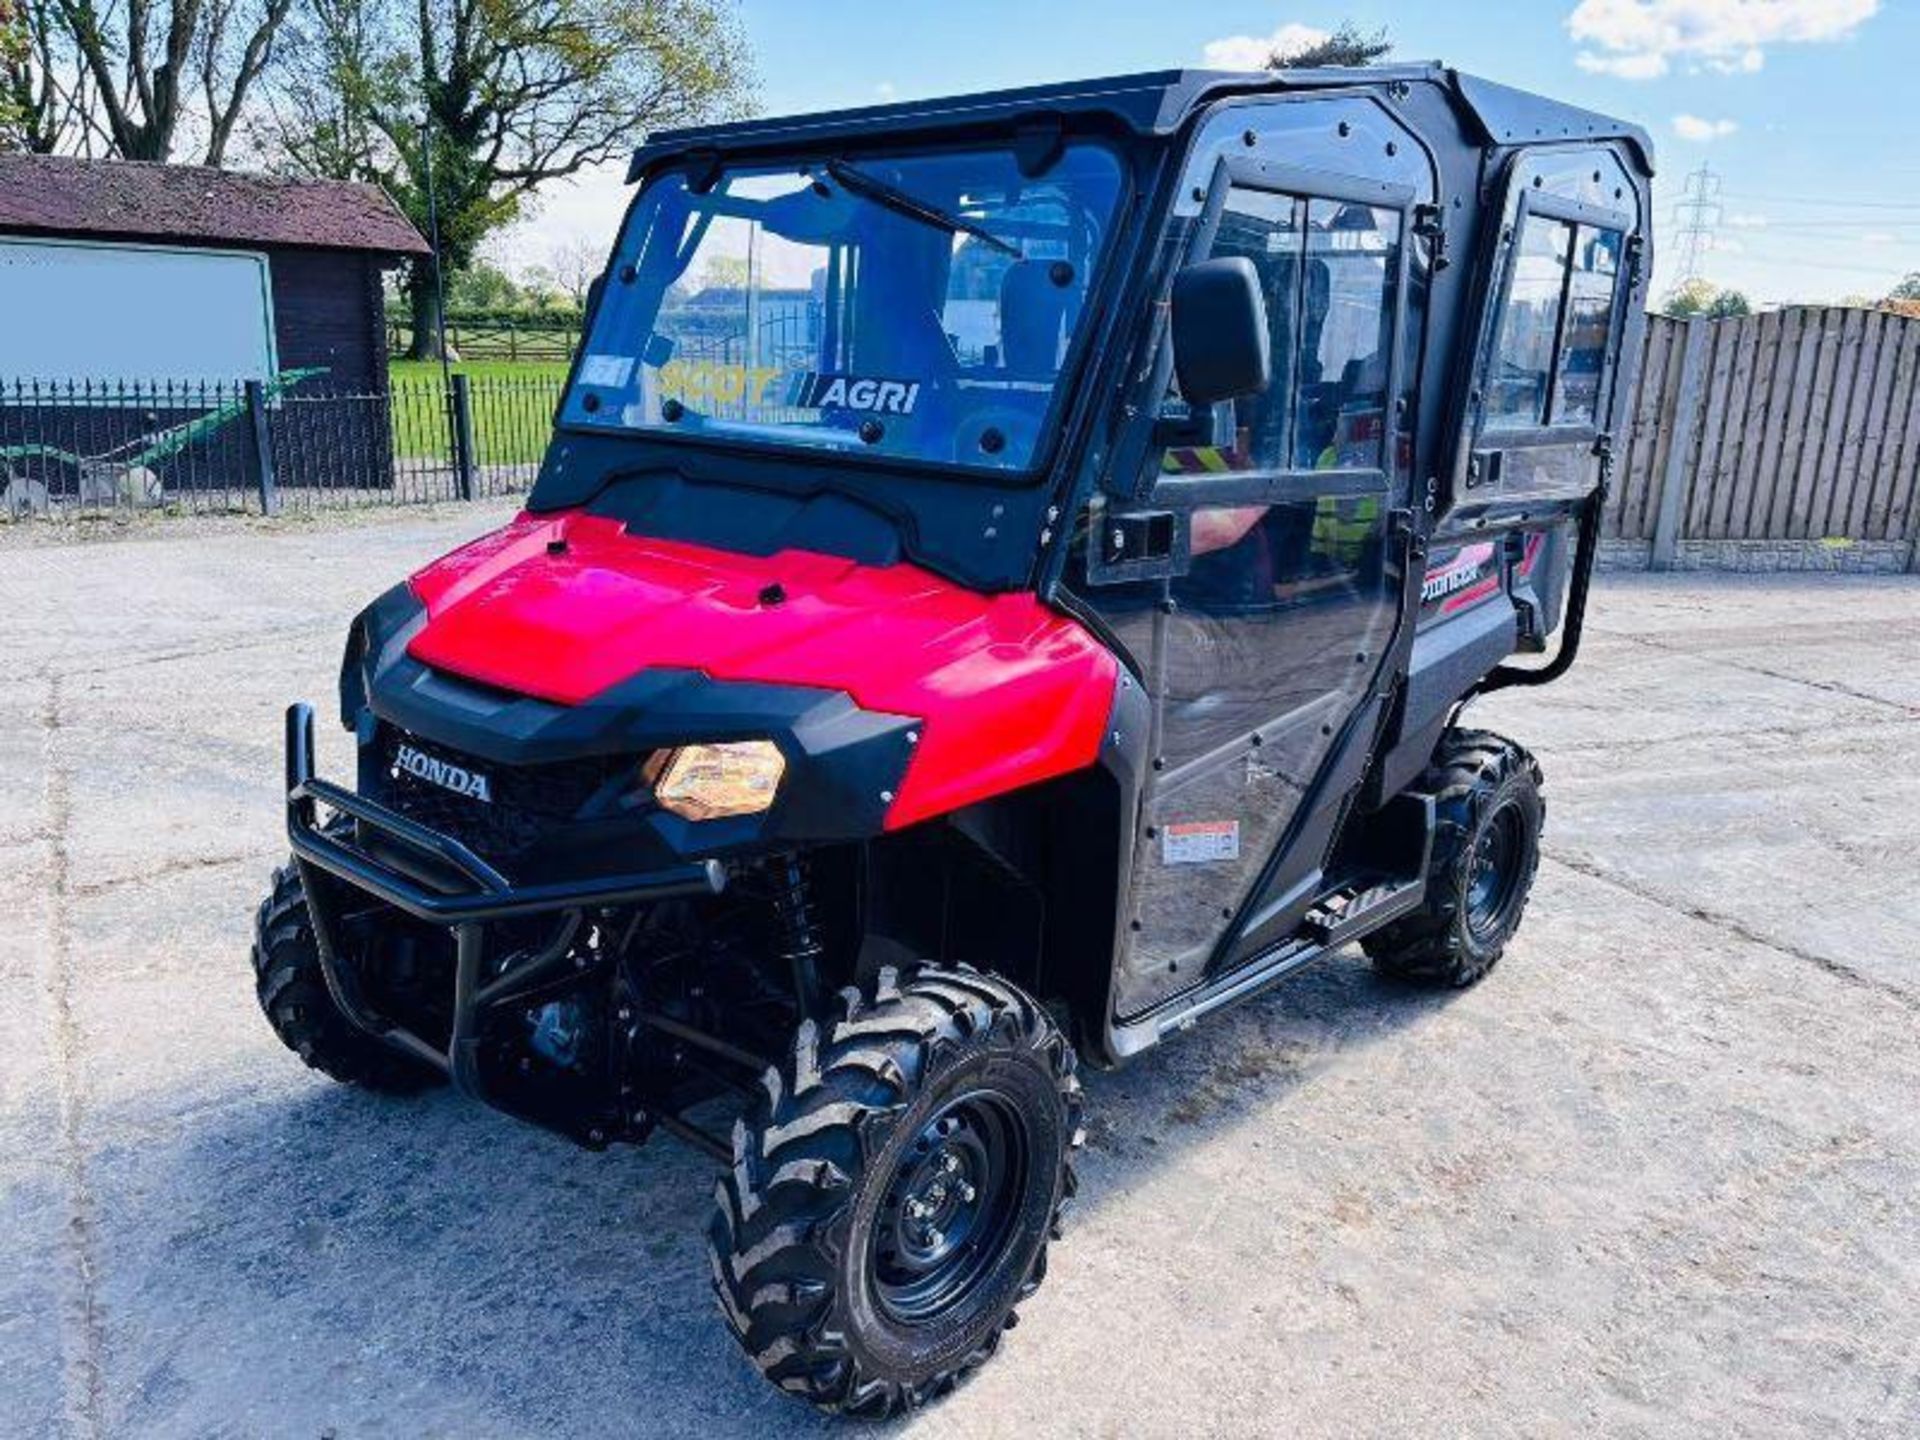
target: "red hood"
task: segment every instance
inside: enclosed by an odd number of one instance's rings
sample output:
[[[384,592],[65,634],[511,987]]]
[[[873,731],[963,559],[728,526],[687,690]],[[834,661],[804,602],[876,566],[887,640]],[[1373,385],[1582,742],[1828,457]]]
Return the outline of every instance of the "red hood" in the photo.
[[[1025,593],[984,596],[908,564],[877,567],[803,550],[762,557],[628,534],[619,522],[571,512],[516,520],[423,569],[411,581],[430,618],[407,648],[422,663],[487,684],[564,704],[577,704],[650,667],[696,669],[713,678],[842,690],[865,709],[922,718],[923,738],[888,819],[891,828],[1092,763],[1104,732],[1118,669],[1114,655],[1076,624]],[[785,599],[763,604],[762,592],[777,582]]]

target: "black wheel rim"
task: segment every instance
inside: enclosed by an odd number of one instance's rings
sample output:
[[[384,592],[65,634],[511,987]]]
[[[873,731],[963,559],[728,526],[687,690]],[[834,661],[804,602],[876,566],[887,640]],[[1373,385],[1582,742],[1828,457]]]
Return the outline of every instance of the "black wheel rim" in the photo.
[[[1496,936],[1506,925],[1519,892],[1519,883],[1526,840],[1524,819],[1517,807],[1507,804],[1494,812],[1482,829],[1473,851],[1466,897],[1467,925],[1476,939],[1483,940]]]
[[[878,1212],[872,1264],[875,1293],[882,1309],[905,1324],[922,1324],[963,1304],[995,1266],[1015,1234],[1030,1165],[1030,1144],[1025,1122],[1004,1096],[975,1090],[947,1102],[921,1128],[899,1160]]]

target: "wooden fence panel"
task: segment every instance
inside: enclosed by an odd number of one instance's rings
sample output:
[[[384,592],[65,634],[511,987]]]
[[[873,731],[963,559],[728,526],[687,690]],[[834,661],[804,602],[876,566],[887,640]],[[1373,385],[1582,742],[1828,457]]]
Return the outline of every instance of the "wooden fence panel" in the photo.
[[[1920,522],[1920,320],[1886,312],[1838,307],[1798,307],[1727,321],[1686,321],[1649,317],[1638,390],[1628,403],[1619,440],[1615,487],[1602,527],[1608,539],[1652,540],[1656,557],[1671,557],[1680,540],[1863,540],[1914,543]]]
[[[1830,504],[1825,527],[1826,534],[1848,536],[1862,535],[1867,497],[1872,490],[1886,388],[1890,380],[1893,319],[1882,311],[1868,314],[1843,446],[1839,476]]]
[[[1820,477],[1821,459],[1843,341],[1844,317],[1824,308],[1808,325],[1811,361],[1804,405],[1797,418],[1792,478],[1785,491],[1784,535],[1798,540],[1811,536],[1811,518]]]
[[[1646,539],[1650,536],[1648,498],[1655,489],[1661,437],[1668,428],[1662,415],[1671,400],[1666,369],[1682,326],[1664,317],[1649,317],[1640,388],[1631,412],[1633,420],[1629,450],[1620,469],[1619,500],[1612,533],[1622,539]]]
[[[1718,538],[1728,535],[1734,508],[1741,456],[1748,442],[1755,371],[1761,331],[1757,324],[1727,327],[1734,351],[1709,487],[1711,503],[1696,533]]]
[[[1749,536],[1768,533],[1787,450],[1787,423],[1795,405],[1795,380],[1800,368],[1806,316],[1800,311],[1781,313],[1775,332],[1775,353],[1769,374],[1765,425],[1752,469],[1745,478],[1749,497],[1738,534]]]
[[[1860,394],[1863,382],[1870,386],[1870,375],[1865,364],[1873,332],[1873,312],[1850,309],[1843,318],[1833,391],[1831,395],[1814,491],[1809,498],[1807,537],[1812,538],[1833,534],[1832,517],[1837,501],[1848,484],[1849,446],[1855,446],[1856,427],[1863,422]]]
[[[1903,527],[1905,498],[1912,493],[1916,468],[1920,468],[1920,321],[1902,320],[1894,327],[1898,332],[1898,351],[1889,388],[1872,494],[1861,533],[1866,538],[1879,540],[1912,537],[1912,531]]]
[[[1737,326],[1706,324],[1703,340],[1709,346],[1703,359],[1704,413],[1699,422],[1697,443],[1688,467],[1688,485],[1682,533],[1691,536],[1708,534],[1714,498],[1713,484],[1723,441],[1727,404],[1732,385],[1733,353],[1736,348]]]

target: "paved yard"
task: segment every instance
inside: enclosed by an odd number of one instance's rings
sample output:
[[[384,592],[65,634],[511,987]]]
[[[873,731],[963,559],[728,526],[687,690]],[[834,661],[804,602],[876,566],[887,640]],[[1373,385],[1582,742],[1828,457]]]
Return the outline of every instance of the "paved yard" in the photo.
[[[1444,1000],[1395,990],[1344,955],[1117,1075],[1094,1077],[1084,1203],[1047,1284],[996,1363],[951,1401],[906,1427],[926,1435],[1920,1434],[1920,583],[1830,579],[1690,580],[1606,576],[1587,657],[1571,682],[1475,712],[1538,748],[1549,780],[1548,856],[1522,938],[1486,985]],[[250,912],[279,853],[279,710],[291,696],[330,697],[345,619],[394,577],[499,515],[469,511],[347,526],[219,531],[76,547],[0,547],[0,1228],[0,1429],[23,1435],[756,1434],[823,1429],[751,1376],[710,1308],[701,1243],[710,1168],[674,1146],[594,1157],[445,1097],[388,1103],[324,1084],[279,1050],[255,1012],[245,962]]]

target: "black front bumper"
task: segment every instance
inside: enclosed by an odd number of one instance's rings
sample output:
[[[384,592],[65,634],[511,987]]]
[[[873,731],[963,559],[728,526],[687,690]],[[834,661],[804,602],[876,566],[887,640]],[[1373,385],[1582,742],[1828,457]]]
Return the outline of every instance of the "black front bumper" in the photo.
[[[460,1091],[486,1103],[500,1105],[485,1085],[478,1059],[482,1022],[489,1014],[522,998],[571,967],[570,946],[561,944],[489,980],[486,964],[486,925],[499,920],[717,894],[726,886],[725,868],[710,858],[634,874],[600,877],[572,884],[517,885],[462,843],[314,775],[313,709],[295,703],[286,716],[287,833],[305,891],[324,978],[335,1004],[356,1026],[396,1049],[445,1072]],[[329,887],[314,882],[321,871],[422,921],[449,928],[455,943],[455,975],[450,1036],[444,1048],[381,1014],[368,1003],[355,971],[340,959]],[[354,821],[352,841],[323,829],[317,815],[321,806]]]

